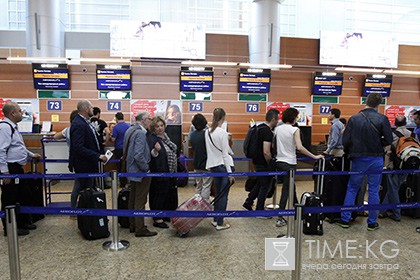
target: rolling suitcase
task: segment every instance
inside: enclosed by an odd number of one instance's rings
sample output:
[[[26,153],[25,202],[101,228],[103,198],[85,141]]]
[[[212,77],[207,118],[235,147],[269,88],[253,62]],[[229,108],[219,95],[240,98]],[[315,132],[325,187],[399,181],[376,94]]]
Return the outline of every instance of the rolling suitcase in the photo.
[[[118,202],[117,200],[118,209],[128,209],[128,204],[129,200],[130,190],[129,188],[124,188],[122,189],[121,189],[118,195]],[[118,222],[122,228],[129,228],[129,217],[123,217],[119,216],[118,218]]]
[[[319,194],[322,200],[324,206],[343,206],[347,190],[347,186],[349,179],[349,175],[321,175],[316,177],[316,184],[315,193]],[[318,163],[318,171],[345,171],[348,167],[345,157],[334,157],[329,160],[321,159]],[[327,218],[331,224],[337,221],[342,217],[340,211],[335,213],[325,213],[323,217]]]
[[[106,216],[77,216],[78,223],[78,227],[81,233],[86,240],[92,240],[109,237],[110,233],[108,227],[108,220]],[[106,209],[106,198],[105,193],[101,190],[97,189],[87,188],[80,191],[78,203],[78,208],[101,209]]]
[[[171,220],[173,226],[177,231],[178,236],[184,237],[204,219],[201,217],[196,218],[182,217],[172,217]],[[180,205],[177,209],[177,211],[212,211],[212,207],[210,203],[199,195],[200,194],[195,194],[195,195]]]
[[[179,211],[212,211],[212,205],[226,192],[230,189],[231,185],[230,183],[222,192],[215,197],[211,203],[203,198],[198,194],[196,194],[192,197],[180,205],[176,210]],[[196,218],[182,217],[174,217],[170,219],[173,226],[177,231],[177,235],[180,237],[186,237],[187,234],[200,223],[203,218],[201,217]]]
[[[44,207],[44,201],[43,182],[42,178],[29,178],[23,180],[24,184],[24,189],[26,189],[26,196],[29,198],[25,204],[29,206],[38,207]],[[31,171],[27,174],[38,174],[37,167],[38,159],[32,158],[31,163]],[[43,214],[31,214],[31,222],[35,223],[36,222],[44,218],[46,216]]]
[[[323,235],[323,213],[305,213],[303,216],[303,233],[309,235]],[[323,202],[320,196],[313,192],[306,192],[302,194],[301,203],[306,207],[323,207]]]
[[[400,202],[403,203],[420,202],[420,173],[413,173],[415,174],[410,174],[408,175],[406,180],[400,187],[400,192],[399,190],[400,198]],[[409,208],[405,209],[402,209],[401,214],[404,215],[409,216],[413,218],[420,218],[420,208]]]

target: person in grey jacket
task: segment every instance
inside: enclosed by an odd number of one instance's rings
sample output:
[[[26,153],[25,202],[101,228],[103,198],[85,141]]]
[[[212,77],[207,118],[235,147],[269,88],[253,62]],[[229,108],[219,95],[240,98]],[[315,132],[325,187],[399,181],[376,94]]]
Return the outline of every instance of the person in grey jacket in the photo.
[[[136,123],[126,131],[124,138],[124,153],[126,156],[126,165],[128,173],[144,173],[149,171],[149,164],[151,156],[149,147],[146,138],[147,131],[150,125],[151,121],[150,113],[146,111],[139,111],[135,118]],[[129,198],[128,209],[133,210],[144,210],[147,202],[147,197],[149,192],[151,177],[128,177],[131,183],[131,189]],[[134,232],[136,237],[145,237],[157,235],[157,232],[149,231],[144,223],[144,217],[130,217],[130,232]]]

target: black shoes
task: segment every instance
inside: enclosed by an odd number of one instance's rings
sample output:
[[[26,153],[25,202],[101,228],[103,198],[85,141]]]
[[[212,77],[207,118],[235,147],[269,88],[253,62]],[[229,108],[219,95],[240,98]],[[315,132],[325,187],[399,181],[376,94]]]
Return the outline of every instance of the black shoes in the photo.
[[[19,228],[17,230],[17,235],[20,236],[24,236],[29,234],[29,232],[30,234],[29,229],[25,229]],[[4,235],[6,238],[7,234],[6,230],[4,230],[4,231]]]
[[[169,227],[166,223],[162,221],[163,222],[154,222],[153,225],[154,227],[163,228],[169,228]]]
[[[343,228],[348,228],[350,227],[349,222],[346,222],[341,219],[340,220],[336,222],[336,224]]]
[[[379,224],[377,223],[373,223],[375,224],[368,224],[368,226],[367,230],[369,231],[373,231],[378,229],[379,228]]]
[[[135,233],[135,237],[148,237],[157,235],[157,232],[150,231],[147,229],[145,229],[140,232],[139,233]]]
[[[249,204],[245,202],[242,206],[244,209],[251,211],[253,211],[252,205]]]
[[[378,218],[382,219],[387,218],[389,218],[397,222],[399,222],[402,220],[396,216],[392,213],[393,214],[389,214],[385,212],[386,213],[380,213],[378,214]]]
[[[26,224],[22,226],[21,229],[32,230],[34,230],[38,227],[34,224]]]

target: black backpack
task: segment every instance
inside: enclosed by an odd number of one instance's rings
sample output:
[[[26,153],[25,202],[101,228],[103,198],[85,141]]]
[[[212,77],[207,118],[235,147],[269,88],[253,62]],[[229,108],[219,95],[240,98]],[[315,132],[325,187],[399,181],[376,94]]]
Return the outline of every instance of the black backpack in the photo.
[[[244,153],[246,158],[254,159],[257,157],[258,153],[258,137],[259,129],[258,125],[254,124],[256,125],[251,126],[248,131],[246,137],[244,141],[243,148]]]

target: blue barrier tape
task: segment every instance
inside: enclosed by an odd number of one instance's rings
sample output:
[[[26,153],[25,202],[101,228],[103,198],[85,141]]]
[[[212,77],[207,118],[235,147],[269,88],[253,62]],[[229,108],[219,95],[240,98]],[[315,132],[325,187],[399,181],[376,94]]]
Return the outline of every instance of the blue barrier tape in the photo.
[[[274,216],[295,216],[295,210],[272,210],[268,211],[264,210],[252,211],[241,210],[235,211],[168,211],[146,210],[125,210],[103,209],[90,209],[66,208],[32,207],[20,206],[20,212],[28,214],[45,214],[68,215],[95,216],[109,216],[148,217],[250,217],[263,216],[267,217]]]
[[[118,173],[118,177],[221,177],[232,176],[236,177],[259,176],[276,176],[287,175],[287,172],[273,171],[268,172],[243,172],[221,173],[204,172],[198,173],[191,172],[169,173]],[[111,173],[108,172],[104,173],[81,173],[73,174],[74,173],[65,174],[1,174],[1,178],[43,178],[53,180],[68,179],[92,177],[92,178],[109,177]],[[343,175],[352,175],[375,174],[409,174],[420,173],[420,170],[385,170],[382,172],[362,171],[358,172],[338,171],[296,171],[295,175],[328,175],[332,176]]]
[[[5,211],[0,211],[0,218],[5,218]]]
[[[389,204],[369,205],[365,205],[343,206],[335,206],[313,207],[304,207],[304,213],[312,213],[316,214],[323,213],[332,213],[345,211],[349,211],[382,210],[400,209],[405,208],[420,208],[420,202],[413,202],[409,203]]]
[[[103,209],[89,209],[67,208],[28,207],[26,206],[20,206],[20,212],[28,214],[46,214],[69,215],[96,216],[123,216],[134,217],[138,216],[149,217],[227,217],[255,217],[262,216],[266,217],[279,216],[295,216],[295,210],[277,210],[233,211],[168,211],[146,210],[125,210]],[[389,204],[354,206],[336,206],[314,207],[304,207],[304,213],[331,213],[345,211],[383,210],[402,208],[420,208],[420,202],[413,202],[411,203]]]

